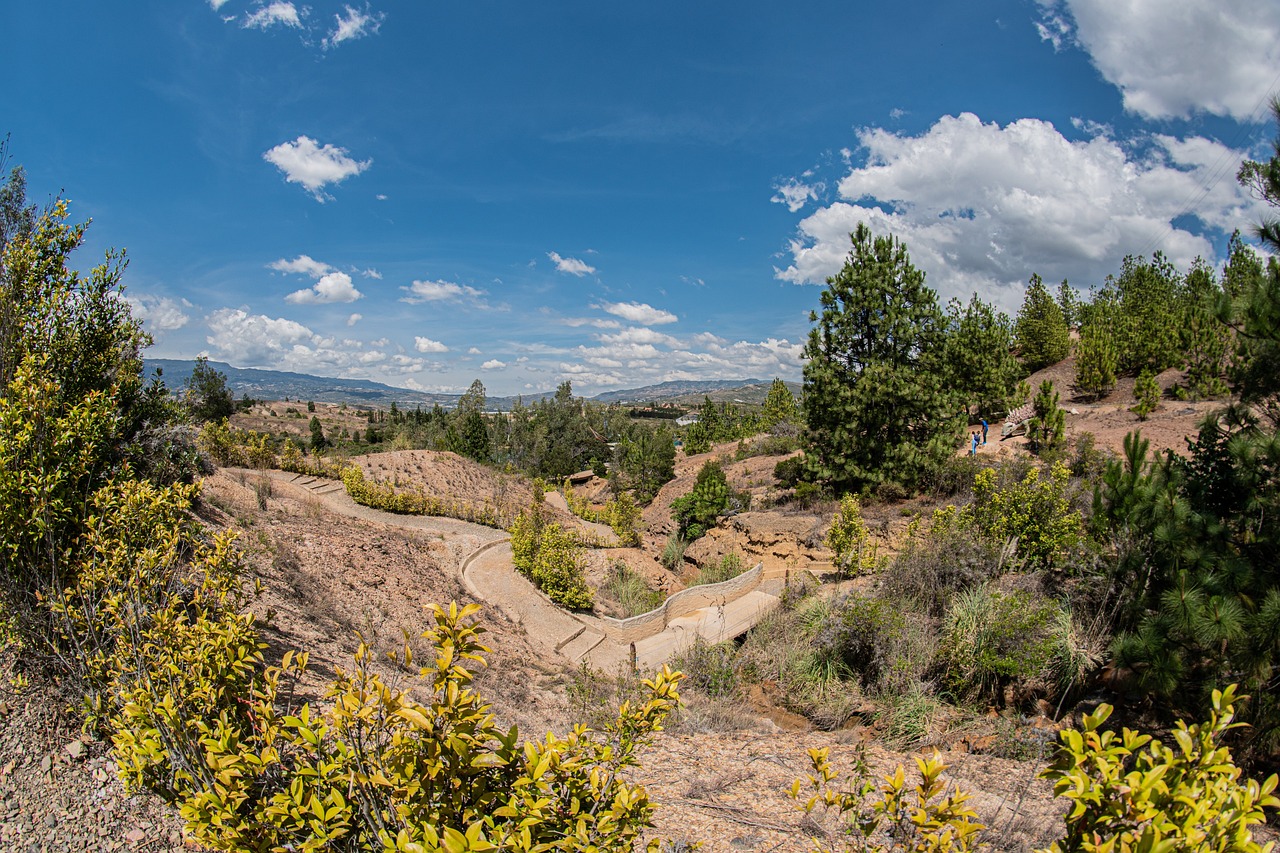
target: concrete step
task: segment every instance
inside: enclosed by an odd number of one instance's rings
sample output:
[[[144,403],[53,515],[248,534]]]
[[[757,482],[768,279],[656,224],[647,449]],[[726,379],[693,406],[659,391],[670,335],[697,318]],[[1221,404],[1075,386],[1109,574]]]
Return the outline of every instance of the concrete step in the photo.
[[[605,635],[589,628],[579,632],[567,642],[560,645],[559,649],[561,654],[573,661],[577,662],[588,656],[593,649],[605,640]]]

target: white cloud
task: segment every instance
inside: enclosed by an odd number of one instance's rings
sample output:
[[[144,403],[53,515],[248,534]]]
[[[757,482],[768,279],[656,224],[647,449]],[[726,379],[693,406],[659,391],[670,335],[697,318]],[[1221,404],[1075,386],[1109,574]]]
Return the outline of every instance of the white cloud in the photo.
[[[276,0],[247,16],[244,23],[244,28],[252,28],[265,29],[274,25],[282,25],[301,29],[302,24],[298,10],[293,3],[282,0]]]
[[[376,269],[369,268],[359,271],[362,276],[368,278],[376,280],[383,280],[383,274]]]
[[[268,264],[268,268],[281,272],[306,275],[317,279],[332,271],[332,267],[325,263],[317,261],[305,254],[299,256],[292,261],[280,259]]]
[[[486,370],[502,369],[507,366],[505,363],[497,359],[493,359],[485,362],[481,365],[481,369]]]
[[[1068,278],[1080,288],[1101,283],[1106,275],[1118,271],[1123,255],[1162,249],[1176,265],[1185,267],[1198,255],[1212,260],[1212,245],[1205,237],[1173,226],[1173,220],[1190,211],[1207,226],[1224,230],[1247,225],[1257,214],[1257,204],[1226,175],[1214,173],[1209,163],[1238,163],[1243,155],[1208,139],[1155,136],[1140,154],[1132,154],[1106,135],[1070,142],[1047,122],[1026,118],[1003,127],[966,114],[944,117],[920,136],[902,136],[876,128],[858,133],[867,164],[852,168],[839,184],[840,201],[821,208],[799,223],[799,234],[791,244],[792,263],[776,276],[790,282],[819,284],[840,269],[849,250],[848,234],[862,220],[878,235],[892,233],[906,243],[916,265],[927,272],[929,283],[944,297],[965,297],[975,290],[1009,310],[1020,305],[1022,285],[1033,271],[1052,281]]]
[[[298,346],[306,347],[320,342],[321,338],[304,325],[285,318],[271,318],[264,315],[250,315],[246,310],[225,308],[213,312],[207,319],[210,334],[205,339],[221,359],[240,364],[279,365]]]
[[[661,309],[657,309],[645,303],[606,303],[597,306],[606,312],[621,317],[625,320],[644,325],[659,325],[677,322],[678,318],[675,314]]]
[[[449,348],[441,342],[433,340],[427,337],[415,336],[415,350],[421,353],[441,353],[448,352]]]
[[[354,287],[350,276],[343,272],[331,272],[322,276],[313,287],[296,291],[286,296],[285,301],[292,304],[319,304],[350,303],[362,298],[363,294]]]
[[[573,328],[588,326],[605,329],[617,329],[622,327],[620,321],[598,318],[564,317],[557,320],[560,324]]]
[[[547,253],[547,257],[553,262],[558,271],[568,273],[580,277],[589,274],[595,274],[597,270],[580,259],[563,257],[554,251]]]
[[[176,330],[186,325],[190,318],[182,309],[180,305],[170,298],[138,294],[124,297],[131,307],[133,316],[142,322],[147,330],[153,332],[160,332]]]
[[[346,149],[327,144],[320,146],[317,141],[303,135],[292,142],[281,143],[263,154],[263,158],[277,167],[286,177],[287,182],[300,184],[309,191],[316,200],[322,203],[330,197],[322,190],[326,185],[340,183],[349,177],[360,174],[370,167],[372,160],[356,161],[349,157]]]
[[[210,7],[215,11],[221,10],[221,7],[229,0],[208,0]]]
[[[791,213],[801,210],[810,199],[817,200],[820,194],[825,188],[821,183],[812,185],[799,181],[793,177],[775,187],[776,193],[770,200],[775,203],[785,204]]]
[[[412,304],[447,301],[451,302],[466,301],[478,303],[485,292],[471,287],[441,280],[435,281],[422,281],[414,280],[410,286],[399,288],[407,294],[400,301]]]
[[[349,317],[346,323],[348,327],[352,327],[362,319],[363,319],[363,315],[356,313],[352,313]]]
[[[385,194],[380,193],[375,195],[375,199],[379,201],[386,201],[389,197]]]
[[[335,15],[335,27],[324,41],[324,47],[328,49],[350,40],[358,39],[371,34],[376,34],[385,17],[384,13],[371,14],[367,5],[363,12],[350,6],[344,6],[346,15]]]
[[[479,355],[483,353],[479,348],[472,346],[466,351],[470,355]]]
[[[1168,3],[1161,0],[1038,0],[1041,8],[1040,35],[1058,49],[1072,41],[1083,48],[1104,78],[1122,91],[1125,109],[1148,118],[1186,117],[1200,111],[1247,121],[1259,121],[1258,106],[1263,105],[1280,67],[1280,4],[1242,0],[1215,0],[1211,2]]]

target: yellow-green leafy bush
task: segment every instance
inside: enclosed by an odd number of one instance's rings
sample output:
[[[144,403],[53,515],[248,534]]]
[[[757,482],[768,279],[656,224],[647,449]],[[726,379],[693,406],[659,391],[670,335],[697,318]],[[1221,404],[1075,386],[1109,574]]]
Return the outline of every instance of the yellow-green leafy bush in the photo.
[[[858,576],[871,573],[877,566],[877,547],[870,534],[862,517],[859,500],[854,495],[845,495],[824,539],[824,545],[834,553],[833,561],[840,576]]]
[[[815,850],[824,853],[836,850],[869,852],[908,851],[912,853],[963,853],[980,849],[979,835],[985,827],[976,821],[977,814],[967,803],[970,796],[957,788],[949,792],[942,776],[946,768],[936,753],[930,758],[916,757],[921,779],[918,785],[909,788],[901,765],[878,786],[870,780],[870,770],[859,756],[848,779],[842,783],[830,763],[828,749],[820,748],[807,751],[813,770],[806,783],[796,779],[789,794],[807,814],[834,813],[839,826],[833,836],[841,841],[840,845],[825,846],[824,839],[814,838]]]
[[[1235,686],[1213,693],[1210,720],[1189,726],[1179,720],[1172,734],[1174,746],[1126,728],[1121,732],[1102,729],[1113,708],[1105,704],[1084,718],[1081,730],[1064,730],[1056,759],[1043,775],[1054,783],[1055,795],[1069,801],[1065,836],[1043,853],[1124,853],[1142,851],[1238,851],[1242,853],[1268,853],[1274,845],[1254,842],[1251,828],[1264,822],[1264,810],[1280,808],[1275,774],[1262,782],[1242,778],[1228,748],[1220,744],[1223,734],[1233,727]]]
[[[231,428],[227,420],[205,422],[197,439],[197,446],[210,457],[215,464],[223,466],[239,466],[263,469],[276,467],[277,458],[269,442],[269,436],[251,430],[247,431]]]
[[[624,704],[614,722],[597,732],[578,726],[562,738],[554,735],[520,744],[516,729],[499,730],[486,702],[471,689],[473,664],[483,664],[482,629],[469,622],[479,606],[460,607],[431,608],[434,624],[424,635],[435,649],[434,660],[420,672],[433,697],[423,705],[369,671],[369,650],[361,645],[353,673],[340,673],[326,694],[333,708],[326,712],[286,701],[281,687],[305,667],[305,656],[286,655],[282,667],[266,669],[237,700],[237,709],[194,719],[199,737],[177,741],[174,800],[197,841],[218,850],[294,850],[471,851],[630,850],[654,811],[644,789],[621,778],[621,771],[636,764],[635,751],[655,733],[677,701],[678,675],[665,670],[646,684],[649,696],[639,706]],[[131,717],[137,736],[116,741],[127,758],[141,744],[162,742],[163,725],[147,729],[144,713]],[[151,717],[163,718],[168,709],[160,708]]]
[[[1080,513],[1072,510],[1067,491],[1071,473],[1062,463],[1055,463],[1045,478],[1037,467],[1031,468],[1021,482],[999,488],[995,469],[983,469],[974,478],[974,503],[961,511],[960,522],[973,526],[985,536],[998,542],[1017,539],[1017,552],[1028,566],[1050,568],[1060,564],[1064,556],[1080,544],[1083,526]]]

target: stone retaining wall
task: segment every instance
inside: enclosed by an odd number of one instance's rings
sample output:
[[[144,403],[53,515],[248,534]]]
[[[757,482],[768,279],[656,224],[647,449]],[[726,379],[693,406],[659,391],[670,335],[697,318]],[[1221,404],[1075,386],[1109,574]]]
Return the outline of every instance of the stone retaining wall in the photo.
[[[719,583],[695,586],[676,593],[667,598],[662,605],[646,613],[625,619],[618,619],[606,616],[599,616],[592,620],[601,627],[611,639],[624,643],[637,642],[661,632],[672,620],[709,606],[729,603],[757,589],[764,578],[763,563],[758,563],[755,567],[733,578]]]

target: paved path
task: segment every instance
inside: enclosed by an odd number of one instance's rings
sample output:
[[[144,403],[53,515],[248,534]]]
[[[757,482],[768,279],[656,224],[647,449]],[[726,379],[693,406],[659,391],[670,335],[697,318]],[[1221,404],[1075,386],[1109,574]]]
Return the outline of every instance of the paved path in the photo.
[[[461,561],[460,572],[465,587],[477,598],[497,608],[524,629],[531,641],[549,655],[558,655],[575,664],[585,660],[593,668],[609,671],[630,665],[630,645],[612,639],[603,620],[587,614],[575,614],[556,606],[513,566],[509,539],[506,532],[451,518],[392,514],[360,505],[350,498],[341,482],[278,471],[261,472],[280,483],[303,490],[337,514],[400,528],[437,532],[454,541],[470,537],[473,547]],[[635,642],[636,662],[641,669],[655,669],[700,638],[712,644],[736,637],[755,625],[777,603],[777,596],[758,588],[732,601],[711,605],[670,620],[664,629]]]

